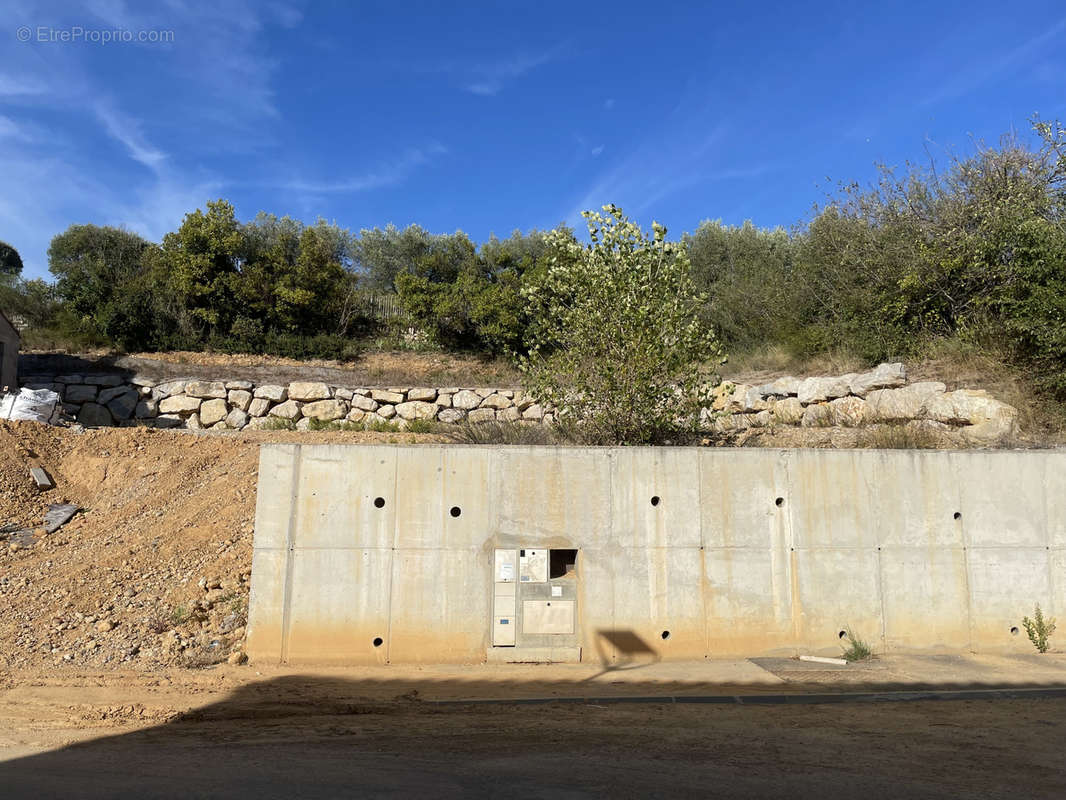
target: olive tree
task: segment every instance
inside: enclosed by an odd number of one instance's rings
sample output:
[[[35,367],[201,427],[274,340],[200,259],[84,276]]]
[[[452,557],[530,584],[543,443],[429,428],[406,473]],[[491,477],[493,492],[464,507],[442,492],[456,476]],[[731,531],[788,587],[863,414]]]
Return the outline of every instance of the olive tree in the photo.
[[[701,320],[699,312],[707,300],[693,286],[686,248],[666,241],[666,228],[654,222],[650,238],[615,205],[604,206],[605,214],[584,211],[591,242],[583,247],[567,230],[550,233],[546,268],[533,274],[523,291],[532,321],[526,332],[528,356],[518,359],[530,393],[555,407],[563,420],[570,421],[585,441],[606,444],[649,444],[671,439],[697,426],[701,410],[708,406],[723,353],[714,334]]]

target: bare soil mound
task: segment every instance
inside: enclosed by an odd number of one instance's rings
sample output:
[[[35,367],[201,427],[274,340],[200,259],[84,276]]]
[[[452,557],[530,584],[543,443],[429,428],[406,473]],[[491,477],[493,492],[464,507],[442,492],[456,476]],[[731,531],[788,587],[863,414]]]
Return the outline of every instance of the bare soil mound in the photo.
[[[258,444],[267,441],[331,442],[434,441],[441,437],[347,432],[206,435],[138,428],[81,431],[33,424],[0,422],[0,526],[38,527],[49,504],[74,503],[83,509],[65,526],[49,536],[39,530],[29,546],[6,540],[0,541],[0,665],[21,668],[65,664],[151,668],[160,665],[200,666],[221,661],[241,650],[247,608],[258,461]],[[56,488],[40,493],[29,475],[30,466],[42,466],[54,478]]]

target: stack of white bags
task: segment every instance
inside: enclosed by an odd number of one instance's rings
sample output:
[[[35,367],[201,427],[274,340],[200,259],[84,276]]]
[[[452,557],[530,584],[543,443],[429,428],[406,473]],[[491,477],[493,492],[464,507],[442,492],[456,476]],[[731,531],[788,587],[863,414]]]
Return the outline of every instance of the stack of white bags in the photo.
[[[62,411],[59,394],[46,389],[34,390],[23,388],[16,394],[8,394],[0,395],[0,420],[31,421],[54,425],[58,423]]]

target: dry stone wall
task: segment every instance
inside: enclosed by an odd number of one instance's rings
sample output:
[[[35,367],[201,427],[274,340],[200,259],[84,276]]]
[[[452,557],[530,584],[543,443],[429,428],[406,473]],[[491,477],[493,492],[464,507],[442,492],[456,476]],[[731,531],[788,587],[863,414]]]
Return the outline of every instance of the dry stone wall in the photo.
[[[455,424],[463,422],[510,422],[551,423],[554,415],[520,390],[449,387],[344,388],[317,382],[294,382],[287,385],[257,385],[245,380],[214,380],[186,379],[159,381],[140,377],[128,379],[118,375],[32,376],[23,380],[25,387],[50,389],[60,394],[65,414],[86,426],[127,426],[144,425],[167,428],[254,430],[290,422],[298,429],[308,429],[314,419],[324,423],[345,421],[362,424],[387,423],[402,428],[415,419]]]
[[[949,392],[944,383],[932,381],[908,382],[903,363],[884,363],[870,371],[830,377],[783,377],[761,385],[725,383],[717,387],[712,407],[704,415],[705,425],[722,434],[754,428],[781,425],[807,427],[860,427],[881,423],[908,424],[934,431],[957,431],[977,442],[993,442],[1010,436],[1017,431],[1017,409],[993,397],[983,390],[961,389]]]
[[[158,381],[138,376],[128,378],[118,375],[61,375],[28,377],[23,384],[59,392],[66,414],[87,426],[144,425],[198,429],[264,429],[280,423],[271,420],[289,421],[298,429],[309,429],[313,420],[364,424],[387,423],[403,428],[416,419],[449,424],[491,422],[553,423],[554,413],[520,390],[452,387],[345,388],[318,382],[254,385],[251,381],[186,379]],[[761,386],[726,382],[715,389],[713,404],[703,415],[704,430],[727,434],[752,428],[782,426],[817,427],[859,427],[881,423],[908,423],[933,429],[961,431],[976,441],[991,442],[1015,433],[1018,411],[981,390],[964,389],[948,392],[944,383],[928,381],[908,383],[903,363],[886,363],[866,372],[827,377],[782,377]]]

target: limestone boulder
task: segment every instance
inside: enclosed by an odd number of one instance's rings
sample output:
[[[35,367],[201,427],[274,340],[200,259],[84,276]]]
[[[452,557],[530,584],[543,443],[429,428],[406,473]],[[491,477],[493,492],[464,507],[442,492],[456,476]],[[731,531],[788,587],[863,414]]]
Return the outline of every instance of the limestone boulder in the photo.
[[[871,391],[866,396],[869,420],[875,422],[905,421],[922,417],[927,403],[934,402],[936,396],[944,393],[946,386],[940,382],[927,381],[914,383],[895,389],[884,389]]]
[[[866,423],[868,417],[866,401],[862,398],[853,396],[848,396],[833,400],[828,403],[830,425],[844,427],[860,427]]]
[[[229,407],[225,399],[215,398],[204,401],[200,408],[199,414],[201,423],[206,427],[212,426],[219,422],[224,421],[229,412]]]
[[[767,409],[752,414],[744,415],[749,418],[750,426],[753,427],[769,427],[774,421],[773,415],[771,410]]]
[[[787,397],[772,404],[772,412],[775,424],[795,425],[800,424],[805,410],[797,397]]]
[[[95,401],[97,396],[97,387],[86,385],[67,385],[63,394],[63,398],[65,402],[76,404]]]
[[[225,383],[221,381],[192,381],[185,385],[184,393],[190,397],[205,399],[220,399],[224,400],[227,396],[227,391]]]
[[[134,388],[127,388],[122,392],[112,397],[106,404],[108,409],[116,420],[127,420],[133,418],[139,402],[139,394]]]
[[[881,363],[873,370],[859,374],[852,378],[849,385],[851,394],[864,397],[871,391],[879,389],[894,388],[906,385],[906,373],[903,363],[895,363]]]
[[[139,401],[135,409],[135,417],[139,419],[147,419],[155,417],[158,413],[158,401],[150,398],[147,398]]]
[[[253,399],[252,393],[246,389],[238,389],[228,389],[227,399],[230,405],[246,413]]]
[[[460,422],[465,418],[465,414],[463,410],[454,408],[442,408],[438,413],[437,418],[440,422],[450,424],[456,424]]]
[[[332,392],[327,384],[319,382],[293,382],[288,385],[288,395],[289,399],[299,401],[316,401],[332,398]]]
[[[233,408],[225,418],[225,422],[228,428],[236,430],[240,430],[247,426],[250,420],[249,416],[244,410],[237,408]]]
[[[396,391],[389,389],[372,389],[370,395],[372,399],[382,404],[390,404],[394,405],[403,402],[405,398],[402,392]]]
[[[936,396],[926,405],[926,416],[930,419],[941,422],[965,425],[962,432],[969,438],[980,443],[990,443],[1007,438],[1016,433],[1018,424],[1018,412],[1016,408],[994,398],[985,391],[964,389]]]
[[[803,405],[823,402],[845,396],[849,394],[852,375],[844,375],[835,377],[811,377],[801,380],[797,388],[797,397]]]
[[[504,409],[513,406],[513,400],[500,393],[493,393],[482,400],[479,407],[483,408]]]
[[[272,417],[297,421],[302,415],[301,405],[291,399],[272,407],[267,414]]]
[[[254,385],[251,381],[241,380],[231,380],[225,382],[226,389],[229,390],[252,391]]]
[[[383,420],[389,420],[396,416],[396,406],[389,404],[380,405],[375,414]]]
[[[790,376],[783,376],[771,382],[758,386],[757,390],[762,397],[785,397],[797,395],[799,389],[800,379]]]
[[[250,402],[246,410],[250,417],[257,418],[266,416],[271,405],[270,401],[263,398],[253,398]]]
[[[369,412],[376,411],[379,407],[379,403],[369,397],[358,395],[354,395],[351,399],[351,406],[354,408],[359,409],[365,412]]]
[[[497,411],[497,420],[501,422],[510,423],[516,422],[521,419],[521,413],[516,406],[511,406]]]
[[[153,397],[162,398],[182,394],[188,381],[184,380],[173,380],[156,385],[153,389]]]
[[[536,421],[541,421],[544,417],[544,409],[542,405],[534,403],[522,411],[522,418],[527,420]]]
[[[288,393],[286,387],[278,385],[259,385],[253,392],[253,398],[262,399],[275,403],[280,403],[288,400]]]
[[[437,394],[437,390],[433,388],[412,388],[407,391],[406,396],[408,401],[414,401],[433,402],[436,398]]]
[[[324,422],[328,422],[344,418],[349,410],[347,404],[337,399],[327,399],[306,403],[302,408],[302,413],[305,418],[311,418]],[[292,392],[290,385],[290,397]]]
[[[480,405],[483,398],[475,392],[470,390],[462,390],[453,394],[452,399],[452,407],[459,409],[468,410],[475,409]]]
[[[828,403],[818,403],[806,406],[801,419],[801,427],[828,427],[832,425],[832,416]]]
[[[247,430],[269,430],[272,424],[273,424],[268,417],[252,417],[249,421],[245,428]]]
[[[467,416],[467,420],[472,423],[478,423],[491,422],[496,420],[496,410],[491,408],[477,408],[470,411]]]
[[[751,427],[751,422],[750,415],[736,413],[734,414],[724,414],[715,418],[713,422],[713,431],[720,433],[730,433],[742,431]]]
[[[346,417],[347,420],[354,423],[359,423],[365,421],[368,413],[362,409],[357,407],[353,407]]]
[[[162,414],[178,414],[186,416],[198,411],[202,402],[200,399],[180,394],[171,396],[165,397],[159,402],[159,412]]]
[[[125,383],[124,377],[120,375],[86,375],[84,378],[84,383],[94,385],[100,387],[116,387]]]
[[[437,407],[434,403],[416,400],[404,402],[396,405],[395,408],[397,415],[404,420],[427,419],[434,419],[437,412]]]
[[[96,402],[102,405],[108,404],[111,400],[130,392],[136,393],[136,390],[132,389],[128,386],[121,386],[102,389],[99,393]]]
[[[106,407],[94,402],[88,402],[83,404],[78,414],[77,421],[86,427],[100,427],[113,425],[113,419],[111,413]]]

